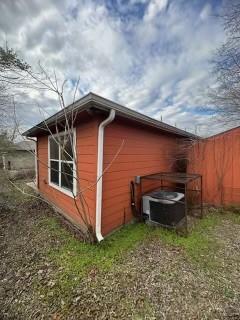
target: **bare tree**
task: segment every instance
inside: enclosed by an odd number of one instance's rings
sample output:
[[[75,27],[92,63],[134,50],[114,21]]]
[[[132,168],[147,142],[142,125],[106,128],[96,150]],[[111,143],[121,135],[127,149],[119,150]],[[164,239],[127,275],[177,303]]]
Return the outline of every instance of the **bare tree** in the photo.
[[[210,102],[220,119],[222,121],[227,124],[233,124],[235,125],[240,123],[240,1],[228,1],[225,6],[221,17],[226,35],[226,41],[216,52],[213,61],[213,74],[216,78],[216,86],[210,90],[209,94],[210,98]]]
[[[25,82],[26,76],[30,70],[30,67],[27,63],[20,59],[15,51],[7,46],[7,43],[5,47],[6,48],[0,47],[0,132],[10,132],[10,139],[13,140],[15,136],[16,130],[13,125],[10,126],[11,119],[13,115],[13,111],[12,98],[14,95],[16,87]]]
[[[82,184],[81,176],[79,176],[78,166],[76,154],[76,149],[74,143],[74,132],[76,123],[78,116],[77,111],[73,108],[78,90],[79,85],[79,81],[76,82],[76,85],[73,91],[73,98],[70,106],[66,106],[65,99],[65,90],[66,80],[61,82],[58,80],[55,72],[53,72],[51,76],[39,62],[38,68],[38,72],[33,72],[32,68],[25,70],[26,75],[24,88],[27,88],[31,90],[46,90],[55,94],[57,104],[62,113],[61,118],[56,117],[55,123],[50,125],[43,119],[44,126],[40,128],[49,136],[52,143],[60,149],[61,160],[57,169],[50,160],[49,163],[41,160],[37,155],[35,155],[38,164],[45,167],[52,173],[60,174],[64,182],[66,187],[71,193],[76,211],[81,221],[82,228],[79,229],[80,235],[89,242],[96,242],[95,231],[92,226],[93,222],[89,213],[88,203],[86,200],[85,193],[89,190],[95,188],[102,176],[97,178],[95,182],[89,182],[87,186]],[[123,139],[116,153],[108,165],[103,171],[103,175],[107,172],[120,153],[124,145],[125,141]],[[17,117],[15,100],[13,100],[15,125],[19,135],[22,135]],[[9,180],[10,183],[19,191],[26,194],[26,188],[21,188],[13,181]],[[38,104],[37,106],[40,112],[43,113],[44,107]],[[35,195],[30,196],[46,201],[44,199]],[[64,170],[62,167],[62,162],[64,165]],[[81,149],[77,151],[81,153]],[[72,188],[74,184],[76,188]],[[15,81],[18,81],[17,76]]]

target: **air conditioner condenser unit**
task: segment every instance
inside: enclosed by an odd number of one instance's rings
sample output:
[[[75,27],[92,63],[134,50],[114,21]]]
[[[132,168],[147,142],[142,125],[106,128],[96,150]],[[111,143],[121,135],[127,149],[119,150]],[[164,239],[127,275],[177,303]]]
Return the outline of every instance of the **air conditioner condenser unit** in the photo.
[[[185,210],[184,195],[183,193],[173,192],[161,190],[156,190],[152,192],[143,196],[142,199],[142,206],[143,214],[147,217],[149,221],[163,225],[173,227],[177,225],[185,216]]]

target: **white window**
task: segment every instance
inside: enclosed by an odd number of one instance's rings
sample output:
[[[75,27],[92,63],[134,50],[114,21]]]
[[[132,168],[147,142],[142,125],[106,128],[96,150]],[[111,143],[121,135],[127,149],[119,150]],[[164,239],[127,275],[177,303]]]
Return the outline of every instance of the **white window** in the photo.
[[[74,158],[75,156],[75,129],[73,134],[64,132],[57,134],[49,136],[48,140],[49,152],[49,163],[48,167],[49,173],[49,185],[59,190],[68,195],[72,196],[76,195],[76,171]]]

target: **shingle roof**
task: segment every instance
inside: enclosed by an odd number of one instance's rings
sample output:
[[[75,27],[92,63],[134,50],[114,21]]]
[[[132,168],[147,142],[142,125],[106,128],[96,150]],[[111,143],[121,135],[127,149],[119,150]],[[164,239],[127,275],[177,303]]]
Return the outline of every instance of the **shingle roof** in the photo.
[[[26,131],[23,135],[33,137],[37,135],[47,129],[47,127],[57,121],[64,120],[65,115],[74,112],[81,112],[93,108],[98,109],[104,111],[108,111],[112,109],[116,110],[116,116],[120,116],[131,119],[135,121],[173,134],[184,137],[194,138],[198,138],[198,136],[170,125],[147,116],[143,114],[128,108],[117,103],[90,92],[86,95],[74,103],[65,108],[65,109],[58,112],[44,121],[40,123]]]

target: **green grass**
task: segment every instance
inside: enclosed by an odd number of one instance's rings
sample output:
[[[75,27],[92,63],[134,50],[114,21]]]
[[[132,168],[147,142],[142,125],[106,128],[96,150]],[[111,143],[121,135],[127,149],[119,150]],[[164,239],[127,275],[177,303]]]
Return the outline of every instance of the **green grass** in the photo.
[[[207,234],[210,229],[220,222],[222,216],[216,215],[212,215],[202,219],[188,237],[183,237],[178,235],[173,231],[161,228],[153,228],[144,224],[131,224],[124,227],[107,238],[99,244],[94,245],[82,242],[77,239],[66,230],[62,228],[54,218],[49,218],[45,220],[49,230],[62,239],[64,244],[59,247],[58,250],[52,249],[50,252],[51,257],[55,259],[57,263],[73,274],[76,275],[83,275],[90,269],[95,269],[106,270],[112,267],[117,261],[123,257],[124,253],[135,247],[144,240],[155,237],[170,245],[183,247],[190,257],[197,259],[200,253],[203,253],[213,245]]]
[[[215,268],[216,261],[212,257],[218,245],[211,236],[211,230],[217,225],[224,222],[224,219],[238,219],[235,214],[224,214],[217,212],[207,216],[198,222],[190,234],[186,237],[179,236],[174,231],[170,231],[162,228],[153,228],[144,224],[131,224],[124,227],[107,238],[99,244],[94,245],[82,242],[77,239],[59,224],[55,218],[45,218],[42,223],[53,235],[61,239],[61,243],[58,248],[52,248],[49,253],[50,258],[61,269],[56,275],[56,284],[54,288],[54,296],[59,295],[67,295],[70,290],[89,272],[106,272],[115,266],[124,256],[130,250],[136,248],[141,242],[155,238],[165,244],[182,248],[187,257],[204,268],[211,269]]]
[[[52,248],[49,253],[49,257],[62,270],[57,274],[56,285],[54,288],[54,295],[65,295],[77,282],[81,280],[84,275],[92,270],[95,272],[110,270],[125,253],[133,248],[147,237],[150,230],[145,224],[131,224],[126,226],[105,239],[104,241],[99,244],[89,244],[80,241],[63,228],[59,224],[55,218],[45,218],[41,223],[41,227],[45,227],[56,237],[60,238],[62,244],[57,248]],[[42,293],[45,295],[52,295],[47,288],[43,289]]]
[[[49,253],[59,263],[69,269],[75,274],[84,274],[89,268],[94,268],[109,269],[123,254],[125,252],[135,247],[139,242],[145,238],[148,232],[147,227],[143,224],[131,224],[114,233],[99,244],[90,244],[82,242],[73,236],[66,230],[61,227],[54,218],[47,218],[45,221],[50,231],[53,232],[63,240],[64,244],[56,251],[54,249]]]
[[[222,222],[222,217],[218,214],[215,215],[210,215],[198,221],[198,223],[187,237],[183,237],[176,234],[175,232],[162,229],[157,230],[162,241],[166,243],[174,246],[178,246],[184,249],[187,256],[196,262],[202,262],[202,256],[207,252],[211,250],[215,250],[217,245],[209,235],[209,231],[215,227],[218,224]]]

